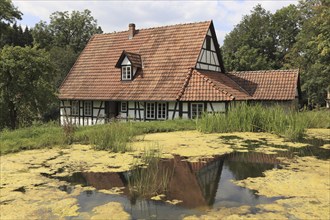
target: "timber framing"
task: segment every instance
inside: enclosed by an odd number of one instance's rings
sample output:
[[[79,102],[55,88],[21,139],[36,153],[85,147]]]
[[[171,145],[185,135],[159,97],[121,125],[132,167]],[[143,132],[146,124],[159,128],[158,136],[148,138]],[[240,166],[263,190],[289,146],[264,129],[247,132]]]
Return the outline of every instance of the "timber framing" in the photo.
[[[299,70],[280,70],[225,72],[220,48],[212,21],[200,22],[134,30],[133,36],[130,30],[105,34],[97,34],[92,37],[82,52],[59,88],[60,123],[63,125],[69,123],[83,126],[88,125],[102,124],[116,120],[130,120],[143,121],[185,119],[190,119],[201,116],[203,112],[212,114],[217,113],[224,113],[237,102],[243,102],[252,103],[259,102],[266,105],[277,103],[287,106],[295,106],[300,96]]]

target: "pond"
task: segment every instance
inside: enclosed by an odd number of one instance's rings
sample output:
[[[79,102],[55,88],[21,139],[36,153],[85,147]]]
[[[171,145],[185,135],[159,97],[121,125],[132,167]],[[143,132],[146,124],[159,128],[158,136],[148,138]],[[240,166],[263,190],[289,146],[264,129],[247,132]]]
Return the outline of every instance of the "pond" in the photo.
[[[212,209],[218,209],[222,207],[238,207],[244,205],[254,207],[259,204],[268,204],[284,197],[268,197],[257,195],[257,191],[252,190],[238,186],[231,181],[236,180],[241,180],[251,177],[262,177],[264,171],[272,169],[281,169],[282,167],[277,157],[287,157],[313,155],[322,158],[329,158],[329,151],[313,147],[307,147],[299,149],[293,149],[275,154],[266,154],[254,152],[235,152],[224,155],[201,159],[195,162],[188,161],[187,158],[175,155],[173,159],[159,159],[156,164],[152,163],[147,167],[139,168],[126,172],[77,172],[68,177],[55,177],[69,184],[60,186],[60,189],[70,194],[76,185],[91,186],[96,190],[89,190],[81,192],[76,198],[78,199],[79,213],[91,213],[94,207],[106,204],[110,202],[117,202],[122,204],[126,212],[130,214],[133,219],[181,219],[186,216],[191,215],[200,215]],[[107,194],[101,190],[121,189],[121,194]],[[68,219],[81,219],[82,216],[68,217]],[[252,208],[251,213],[258,213],[258,208]],[[163,184],[165,187],[158,187]],[[158,194],[158,197],[151,197]],[[140,187],[140,191],[135,188]]]
[[[195,131],[187,132],[178,132],[146,135],[135,141],[132,152],[118,153],[103,151],[95,151],[90,145],[75,145],[65,148],[38,149],[0,156],[1,175],[0,188],[0,219],[106,219],[110,217],[117,219],[190,219],[207,218],[212,219],[233,218],[256,219],[329,219],[330,183],[329,176],[330,156],[329,129],[325,129],[324,137],[316,138],[320,131],[313,131],[313,138],[306,139],[306,143],[288,142],[272,134],[260,133],[201,134]]]

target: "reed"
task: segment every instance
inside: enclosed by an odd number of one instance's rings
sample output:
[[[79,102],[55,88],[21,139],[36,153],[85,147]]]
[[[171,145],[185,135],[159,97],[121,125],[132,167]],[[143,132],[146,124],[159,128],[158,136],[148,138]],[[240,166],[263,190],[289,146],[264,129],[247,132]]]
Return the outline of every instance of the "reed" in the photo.
[[[324,110],[303,111],[300,113],[303,118],[307,121],[307,127],[310,128],[330,128],[330,111],[326,109],[322,109]]]
[[[126,123],[114,122],[114,123],[102,126],[99,126],[98,129],[91,129],[89,133],[88,134],[88,139],[89,143],[93,145],[94,148],[98,150],[109,150],[113,152],[126,152],[131,150],[129,145],[128,144],[128,143],[133,137],[136,133],[130,123]]]
[[[166,192],[170,179],[174,171],[167,167],[161,165],[160,151],[151,150],[147,150],[141,157],[142,163],[145,165],[141,166],[139,162],[134,165],[128,179],[128,184],[131,196],[134,198],[144,197],[149,198],[157,194],[162,194]]]
[[[202,132],[208,133],[219,132],[268,132],[277,134],[291,140],[298,140],[303,138],[308,123],[300,113],[293,111],[285,110],[279,106],[269,107],[264,107],[260,105],[248,105],[245,103],[234,105],[226,114],[217,113],[219,114],[204,114],[202,118],[197,121],[197,129]]]

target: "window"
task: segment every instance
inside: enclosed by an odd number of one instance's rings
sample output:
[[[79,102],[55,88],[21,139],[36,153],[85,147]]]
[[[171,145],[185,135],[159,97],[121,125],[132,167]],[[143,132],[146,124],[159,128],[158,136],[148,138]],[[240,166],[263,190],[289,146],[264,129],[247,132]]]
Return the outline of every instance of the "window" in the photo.
[[[201,117],[204,110],[204,104],[202,103],[192,103],[191,106],[191,118],[197,118]]]
[[[156,107],[154,102],[147,102],[146,105],[146,119],[155,119],[155,109],[156,111],[155,107]]]
[[[158,103],[157,106],[158,104],[157,109],[157,119],[166,119],[167,108],[167,104],[165,103]]]
[[[132,73],[131,68],[131,67],[130,65],[128,66],[122,66],[122,80],[131,80],[131,74],[132,76],[131,71]]]
[[[84,115],[87,116],[91,116],[92,114],[92,102],[90,101],[85,101],[84,104]]]
[[[71,111],[71,115],[79,115],[79,101],[72,101]]]
[[[127,102],[121,102],[121,112],[126,112],[127,110]]]

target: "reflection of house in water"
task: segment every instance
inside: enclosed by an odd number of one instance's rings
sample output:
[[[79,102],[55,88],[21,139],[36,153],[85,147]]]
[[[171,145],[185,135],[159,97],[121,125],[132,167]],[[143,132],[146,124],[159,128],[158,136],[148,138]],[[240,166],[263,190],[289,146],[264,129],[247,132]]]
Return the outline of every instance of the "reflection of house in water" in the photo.
[[[221,173],[223,161],[223,157],[220,157],[203,159],[197,162],[182,161],[182,158],[177,156],[169,162],[174,164],[172,165],[174,169],[172,178],[170,179],[168,192],[166,193],[167,199],[171,200],[174,199],[183,200],[179,205],[188,208],[205,207],[213,204]]]
[[[261,176],[264,171],[272,168],[280,162],[276,158],[280,155],[270,155],[259,153],[240,153],[236,152],[227,155],[210,158],[206,158],[202,159],[197,162],[190,162],[179,156],[175,156],[173,159],[165,160],[160,160],[158,167],[159,170],[168,170],[173,171],[168,183],[167,191],[163,192],[166,196],[165,200],[183,200],[177,205],[179,206],[191,209],[194,208],[208,208],[214,204],[217,193],[219,189],[220,178],[224,165],[228,167],[235,177],[235,179],[243,179],[248,177]],[[131,201],[135,201],[128,188],[128,179],[133,171],[121,173],[81,173],[79,176],[75,174],[75,180],[70,182],[80,182],[86,185],[90,185],[98,189],[110,189],[114,187],[124,187],[123,194],[127,196]],[[158,176],[159,182],[162,178]],[[160,176],[163,172],[159,172]]]
[[[166,200],[171,200],[175,199],[183,201],[179,205],[187,208],[206,207],[213,204],[221,173],[223,161],[223,157],[219,157],[203,159],[197,162],[189,162],[178,156],[176,156],[172,159],[166,160],[160,160],[159,169],[166,169],[174,172],[170,177],[167,190],[168,191],[163,193],[166,195]],[[114,187],[125,187],[124,192],[123,192],[126,196],[131,197],[128,187],[128,177],[127,172],[123,173],[93,173],[78,173],[72,176],[69,181],[72,182],[79,183],[78,182],[95,187],[97,189],[110,189]]]

